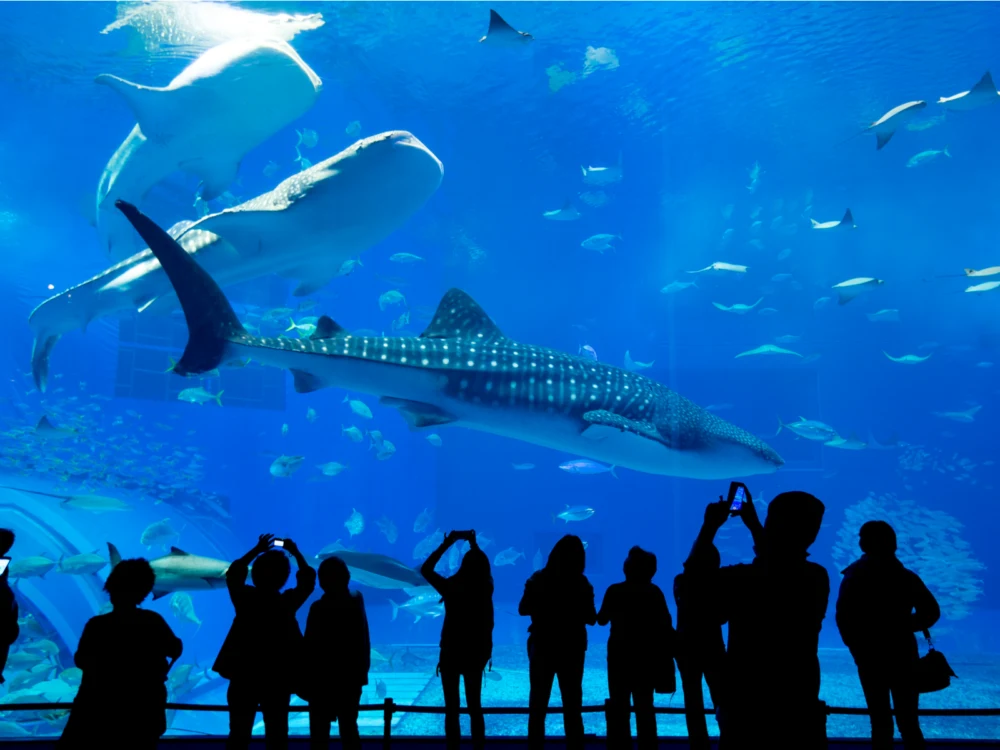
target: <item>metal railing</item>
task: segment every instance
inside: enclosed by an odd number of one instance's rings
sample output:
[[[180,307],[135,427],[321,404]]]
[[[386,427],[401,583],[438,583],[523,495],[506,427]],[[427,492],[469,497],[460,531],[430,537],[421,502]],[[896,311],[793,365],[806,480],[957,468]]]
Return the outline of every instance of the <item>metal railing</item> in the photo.
[[[383,749],[390,750],[392,735],[392,718],[395,713],[437,714],[444,715],[448,711],[442,706],[425,706],[397,704],[390,696],[380,704],[361,704],[358,712],[383,712]],[[1000,717],[1000,708],[923,708],[918,711],[919,715],[925,717]],[[73,703],[14,703],[0,705],[0,713],[8,711],[69,711]],[[228,705],[209,704],[167,703],[165,709],[200,712],[229,712]],[[532,712],[528,707],[510,706],[506,707],[484,707],[479,711],[484,715],[527,715]],[[867,716],[869,712],[867,708],[830,706],[824,704],[827,715]],[[579,713],[604,713],[607,722],[608,712],[612,710],[610,700],[606,699],[603,705],[582,706]],[[684,715],[685,707],[654,707],[654,713],[662,715]],[[311,708],[307,705],[289,707],[289,713],[309,713]],[[545,714],[563,714],[566,710],[558,705],[545,708]],[[470,710],[464,706],[457,711],[462,715],[470,715]],[[715,708],[705,708],[703,713],[714,716]],[[630,713],[635,713],[635,708],[630,706]]]

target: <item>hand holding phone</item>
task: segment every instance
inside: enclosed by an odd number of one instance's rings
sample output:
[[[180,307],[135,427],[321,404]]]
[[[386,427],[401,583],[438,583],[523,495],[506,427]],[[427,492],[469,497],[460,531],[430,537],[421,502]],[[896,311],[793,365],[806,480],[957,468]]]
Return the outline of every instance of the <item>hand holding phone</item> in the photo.
[[[274,539],[273,542],[273,547],[282,548],[284,548],[285,544],[284,540],[282,539]]]
[[[728,497],[729,509],[732,514],[737,514],[741,509],[747,497],[746,487],[743,483],[733,481],[730,486]]]

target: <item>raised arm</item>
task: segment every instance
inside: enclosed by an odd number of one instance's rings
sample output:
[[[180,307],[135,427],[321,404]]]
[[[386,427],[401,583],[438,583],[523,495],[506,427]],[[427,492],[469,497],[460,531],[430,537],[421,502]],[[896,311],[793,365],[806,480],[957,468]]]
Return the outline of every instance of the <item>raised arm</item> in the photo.
[[[685,563],[685,570],[688,566],[697,567],[698,561],[711,558],[708,547],[714,546],[714,537],[729,516],[729,503],[724,499],[720,497],[720,501],[711,503],[706,508],[702,526]]]
[[[261,534],[253,548],[241,557],[231,563],[226,572],[226,584],[232,601],[235,607],[247,587],[246,581],[250,565],[255,558],[270,548],[274,538],[274,534]]]
[[[435,571],[437,565],[447,551],[458,539],[454,531],[449,531],[441,543],[430,555],[424,562],[421,567],[420,572],[428,582],[432,586],[443,596],[446,585],[447,579]]]
[[[291,601],[293,606],[296,611],[300,608],[314,591],[317,575],[292,539],[284,539],[284,549],[290,553],[295,560],[297,565],[296,584],[291,590],[285,592],[285,596]]]

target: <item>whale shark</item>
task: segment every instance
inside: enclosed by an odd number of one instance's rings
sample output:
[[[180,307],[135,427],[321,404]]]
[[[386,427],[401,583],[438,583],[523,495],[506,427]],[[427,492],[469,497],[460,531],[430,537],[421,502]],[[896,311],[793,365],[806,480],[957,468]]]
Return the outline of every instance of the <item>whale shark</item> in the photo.
[[[404,131],[391,131],[360,140],[337,155],[283,181],[274,189],[245,203],[193,222],[179,222],[168,231],[222,285],[235,284],[275,272],[295,279],[302,289],[317,289],[336,274],[342,265],[396,230],[438,189],[444,171],[440,161],[413,135]],[[93,319],[128,311],[150,314],[168,313],[177,308],[177,298],[155,255],[147,249],[93,277],[42,302],[28,317],[35,336],[31,369],[38,389],[45,391],[51,353],[61,334],[87,326]]]
[[[133,235],[113,205],[120,198],[138,203],[156,183],[177,169],[195,174],[202,180],[201,197],[208,201],[220,195],[235,178],[244,154],[311,109],[321,89],[321,80],[286,42],[270,39],[238,39],[215,46],[198,57],[165,87],[143,86],[106,73],[98,76],[95,81],[120,93],[139,121],[108,162],[100,178],[96,196],[97,224],[102,244],[116,260],[130,255],[133,249],[127,241]]]
[[[264,338],[250,335],[240,323],[228,300],[209,274],[172,237],[132,205],[120,200],[117,205],[159,260],[178,297],[188,325],[189,341],[173,372],[183,375],[205,372],[228,360],[249,356],[263,365],[291,370],[296,391],[304,394],[331,386],[376,395],[382,404],[396,408],[414,431],[451,424],[520,440],[645,473],[705,479],[717,479],[774,472],[784,463],[779,455],[754,435],[727,422],[653,380],[613,366],[507,338],[486,313],[467,293],[453,288],[445,294],[426,330],[418,338],[353,335],[324,315],[309,339]]]

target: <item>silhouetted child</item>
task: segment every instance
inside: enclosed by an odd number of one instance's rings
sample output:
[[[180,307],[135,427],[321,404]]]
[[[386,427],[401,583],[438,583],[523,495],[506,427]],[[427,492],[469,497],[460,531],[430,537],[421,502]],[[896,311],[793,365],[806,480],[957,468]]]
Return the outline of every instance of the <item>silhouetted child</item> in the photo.
[[[546,565],[527,580],[519,608],[520,615],[531,617],[528,642],[530,692],[529,699],[528,744],[531,749],[544,748],[545,710],[548,706],[554,678],[558,677],[564,711],[563,715],[567,749],[583,748],[582,683],[587,642],[586,626],[597,622],[593,588],[584,574],[586,558],[583,542],[576,535],[566,535],[558,541],[549,555]]]
[[[770,504],[754,563],[723,567],[703,584],[715,597],[721,622],[730,623],[726,662],[726,684],[720,708],[720,750],[756,750],[764,743],[771,747],[813,750],[826,747],[825,710],[819,699],[820,675],[818,640],[829,598],[829,578],[825,567],[808,561],[808,549],[818,535],[825,509],[822,502],[806,492],[788,492],[777,495]],[[730,515],[728,500],[710,504],[691,555],[700,556]],[[746,524],[751,527],[752,520],[741,513]]]
[[[684,572],[675,577],[673,588],[674,599],[677,607],[676,658],[682,681],[686,723],[690,750],[709,750],[711,746],[706,719],[702,683],[703,676],[708,686],[713,705],[717,710],[722,701],[725,653],[725,643],[719,614],[715,608],[715,596],[711,589],[712,579],[721,566],[721,556],[715,545],[711,543],[700,547],[696,557],[694,552],[684,564]]]
[[[288,735],[288,707],[303,665],[303,637],[295,614],[314,590],[316,574],[291,539],[284,540],[284,548],[297,562],[296,586],[281,592],[290,575],[290,564],[285,553],[271,547],[275,536],[264,533],[250,551],[230,565],[226,575],[227,586],[236,613],[233,623],[212,669],[230,681],[227,695],[230,717],[230,730],[227,746],[230,750],[249,748],[257,708],[262,712],[265,729],[265,745],[268,750],[286,748]],[[253,587],[246,583],[251,562]]]
[[[152,592],[156,576],[146,559],[126,559],[118,563],[107,577],[104,588],[108,592],[113,609],[110,613],[91,617],[83,630],[74,662],[82,671],[82,679],[68,722],[58,743],[59,748],[85,748],[104,747],[119,750],[151,750],[157,747],[158,739],[166,730],[165,706],[167,699],[166,679],[169,668],[182,652],[182,643],[158,613],[139,608],[139,604]]]
[[[349,590],[350,571],[342,559],[334,556],[326,559],[319,565],[318,576],[323,596],[312,604],[309,611],[305,633],[305,659],[308,674],[304,677],[310,709],[310,735],[312,748],[325,750],[329,747],[331,722],[338,721],[341,747],[345,750],[358,750],[361,746],[358,724],[359,708],[363,686],[368,684],[371,648],[369,630],[362,592]]]
[[[608,748],[632,750],[629,703],[635,706],[637,735],[639,748],[656,748],[658,744],[655,714],[653,708],[654,689],[659,688],[660,692],[673,692],[675,681],[673,654],[674,636],[671,618],[663,592],[652,580],[657,568],[656,556],[636,546],[631,548],[623,567],[626,582],[614,584],[607,589],[596,621],[601,625],[612,624],[607,650],[609,696],[611,704],[608,716]]]
[[[0,576],[0,684],[4,684],[3,672],[5,668],[11,645],[16,642],[19,635],[19,627],[18,623],[19,609],[15,596],[9,584],[9,565]],[[0,529],[0,557],[6,557],[15,542],[15,533],[9,529]]]
[[[461,733],[459,716],[460,700],[460,679],[464,681],[466,700],[470,713],[471,733],[474,747],[481,748],[485,741],[485,720],[480,708],[483,673],[492,655],[494,616],[492,597],[494,589],[489,558],[478,546],[474,531],[462,532],[451,531],[421,566],[421,574],[441,594],[445,609],[440,645],[439,669],[446,708],[445,727],[447,746],[456,750],[460,745]],[[434,571],[435,567],[452,544],[464,538],[470,545],[457,572],[448,579]]]
[[[915,632],[926,631],[937,622],[941,612],[937,601],[917,574],[905,568],[896,556],[897,544],[896,533],[885,521],[870,521],[861,526],[859,537],[862,557],[844,570],[836,608],[836,619],[842,638],[854,657],[870,714],[873,750],[891,750],[893,743],[893,707],[905,750],[922,750],[926,746],[917,715],[919,694],[916,688],[916,671],[919,658]]]

